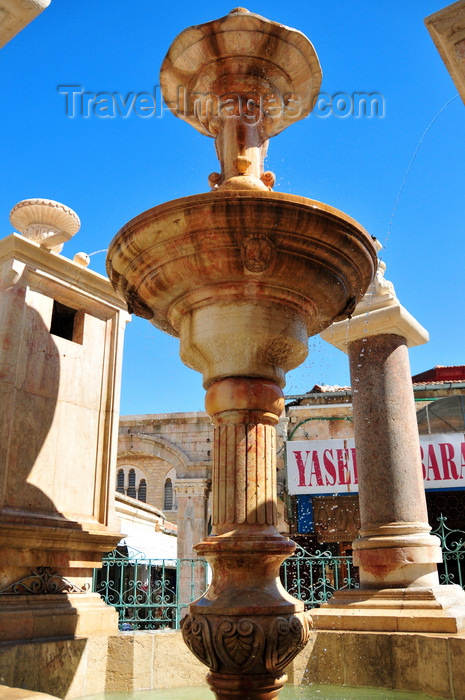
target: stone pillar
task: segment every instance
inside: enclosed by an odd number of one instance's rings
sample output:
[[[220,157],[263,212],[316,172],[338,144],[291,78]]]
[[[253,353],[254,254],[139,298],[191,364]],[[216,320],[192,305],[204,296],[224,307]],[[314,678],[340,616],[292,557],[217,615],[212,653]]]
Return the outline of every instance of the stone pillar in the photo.
[[[198,554],[194,550],[194,544],[200,541],[207,535],[208,513],[208,497],[211,486],[210,480],[205,478],[182,478],[176,480],[175,487],[178,507],[177,514],[178,529],[177,542],[177,555],[180,560],[180,578],[179,585],[180,602],[186,606],[186,612],[188,604],[204,593],[208,584],[207,568],[201,565],[195,564],[190,560],[197,558]]]
[[[439,586],[437,563],[443,559],[439,539],[430,534],[422,472],[419,439],[407,348],[426,342],[429,335],[399,303],[392,284],[384,279],[385,264],[380,262],[375,279],[350,321],[335,323],[321,335],[324,339],[348,353],[350,361],[361,522],[360,537],[353,542],[354,560],[360,571],[360,590],[339,591],[329,603],[313,613],[314,624],[318,628],[456,632],[465,625],[465,594],[459,586]]]
[[[353,542],[354,562],[359,568],[361,588],[373,588],[423,586],[435,586],[439,584],[436,564],[442,559],[439,539],[430,535],[422,473],[419,439],[406,338],[393,333],[369,336],[348,343],[353,395],[354,429],[356,443],[361,526],[360,538]]]
[[[210,587],[203,597],[190,606],[190,613],[183,624],[183,634],[186,642],[195,655],[211,668],[207,678],[218,700],[249,697],[258,700],[270,700],[276,697],[286,679],[284,669],[306,643],[309,633],[309,619],[301,602],[291,597],[282,587],[279,577],[280,565],[296,546],[277,532],[275,426],[283,409],[283,397],[281,389],[271,381],[252,378],[228,378],[213,383],[207,391],[206,408],[215,424],[213,478],[213,534],[195,546],[195,550],[212,564],[213,576]]]
[[[11,221],[24,235],[13,234],[0,241],[0,450],[0,641],[29,640],[47,637],[84,636],[117,632],[117,611],[91,591],[93,570],[101,564],[103,553],[112,550],[122,536],[114,507],[115,474],[123,336],[128,316],[123,302],[115,295],[107,279],[52,251],[80,229],[77,214],[58,202],[39,199],[22,201],[12,210]]]

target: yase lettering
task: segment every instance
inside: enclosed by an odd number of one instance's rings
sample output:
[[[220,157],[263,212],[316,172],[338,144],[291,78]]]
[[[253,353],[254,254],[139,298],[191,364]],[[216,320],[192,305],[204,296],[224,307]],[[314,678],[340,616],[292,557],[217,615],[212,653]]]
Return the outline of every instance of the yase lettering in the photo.
[[[304,494],[336,494],[358,492],[358,475],[355,443],[353,439],[335,439],[323,441],[287,441],[288,492],[293,495]],[[420,447],[423,476],[426,489],[465,489],[465,436],[461,433],[441,434],[420,436]]]

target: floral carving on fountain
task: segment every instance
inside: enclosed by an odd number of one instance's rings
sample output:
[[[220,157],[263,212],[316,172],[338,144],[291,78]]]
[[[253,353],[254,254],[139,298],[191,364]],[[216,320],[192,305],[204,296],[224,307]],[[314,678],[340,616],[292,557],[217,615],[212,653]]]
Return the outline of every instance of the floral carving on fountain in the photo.
[[[307,339],[339,319],[348,318],[374,277],[378,261],[372,239],[356,221],[332,207],[306,198],[272,191],[275,176],[263,169],[269,139],[311,111],[321,83],[321,70],[313,46],[302,33],[238,8],[225,17],[184,31],[174,41],[162,65],[160,80],[164,97],[176,115],[207,136],[214,137],[222,172],[209,175],[212,192],[185,197],[151,208],[125,225],[111,242],[107,260],[108,276],[134,313],[150,320],[156,327],[179,337],[182,362],[203,374],[207,410],[215,426],[212,481],[213,503],[212,534],[196,546],[196,552],[211,563],[213,574],[209,590],[191,606],[183,625],[184,639],[195,655],[211,668],[207,678],[218,700],[237,698],[268,700],[276,698],[286,678],[285,667],[307,642],[311,620],[302,603],[286,593],[279,579],[280,565],[296,546],[277,531],[275,429],[284,406],[285,373],[301,364],[308,354]]]

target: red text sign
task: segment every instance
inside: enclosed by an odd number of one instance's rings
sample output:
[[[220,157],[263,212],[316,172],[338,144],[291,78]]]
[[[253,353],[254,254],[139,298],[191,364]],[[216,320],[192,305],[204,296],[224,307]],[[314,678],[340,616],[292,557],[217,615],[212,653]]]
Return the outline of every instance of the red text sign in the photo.
[[[288,489],[290,494],[335,494],[358,492],[358,475],[355,443],[353,439],[333,439],[325,441],[293,441],[287,442]],[[426,489],[450,489],[465,488],[465,436],[459,433],[420,436],[421,468]]]

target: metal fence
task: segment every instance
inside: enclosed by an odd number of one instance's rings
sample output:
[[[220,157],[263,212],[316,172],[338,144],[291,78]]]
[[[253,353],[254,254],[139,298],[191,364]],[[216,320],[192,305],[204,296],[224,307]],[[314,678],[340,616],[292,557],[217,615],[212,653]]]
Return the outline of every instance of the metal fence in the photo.
[[[94,571],[94,591],[98,592],[107,603],[115,606],[119,614],[119,625],[121,630],[178,628],[189,604],[204,593],[210,580],[210,568],[207,562],[201,559],[147,559],[143,553],[132,550],[121,552],[115,550],[103,558],[103,568]],[[358,569],[353,565],[352,556],[335,556],[329,551],[310,553],[298,545],[294,555],[286,560],[281,567],[280,576],[283,585],[288,592],[305,603],[307,609],[315,607],[328,600],[336,590],[358,588]],[[450,529],[445,525],[447,518],[441,515],[437,529],[432,532],[441,539],[443,554],[443,564],[438,566],[441,584],[456,583],[465,588],[465,532]]]
[[[178,629],[189,604],[201,595],[207,589],[209,578],[209,566],[206,561],[199,559],[149,559],[141,552],[130,549],[126,555],[116,550],[104,557],[102,569],[96,569],[94,573],[93,590],[101,595],[105,602],[115,607],[119,614],[119,629],[124,630],[151,630],[167,628]]]
[[[440,538],[442,547],[443,561],[438,567],[439,576],[441,584],[457,584],[465,589],[465,532],[457,529],[453,530],[446,526],[447,518],[441,514],[438,518],[439,526],[431,532]]]
[[[329,551],[322,552],[318,551],[314,554],[310,554],[298,544],[292,557],[288,558],[281,567],[280,577],[284,587],[289,593],[305,603],[306,609],[316,607],[330,598],[336,590],[345,588],[350,589],[358,587],[358,570],[353,566],[352,556],[335,556]]]

